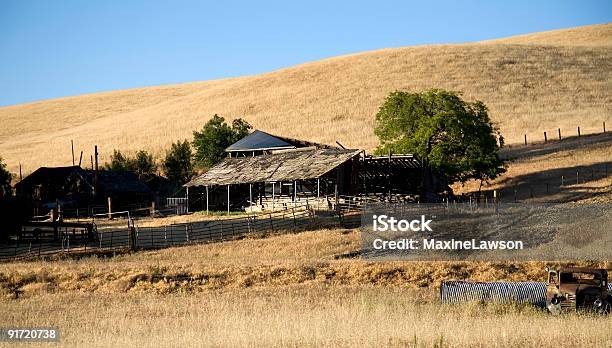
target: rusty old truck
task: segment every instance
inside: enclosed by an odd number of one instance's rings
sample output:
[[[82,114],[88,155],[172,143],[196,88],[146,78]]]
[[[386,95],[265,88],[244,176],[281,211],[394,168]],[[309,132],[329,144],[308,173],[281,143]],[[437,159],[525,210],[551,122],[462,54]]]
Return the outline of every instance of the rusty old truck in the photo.
[[[554,314],[570,311],[591,311],[596,313],[605,314],[609,314],[612,306],[612,294],[609,290],[608,285],[608,273],[606,269],[584,268],[562,268],[558,270],[547,269],[548,274],[546,296],[546,304],[549,311]]]

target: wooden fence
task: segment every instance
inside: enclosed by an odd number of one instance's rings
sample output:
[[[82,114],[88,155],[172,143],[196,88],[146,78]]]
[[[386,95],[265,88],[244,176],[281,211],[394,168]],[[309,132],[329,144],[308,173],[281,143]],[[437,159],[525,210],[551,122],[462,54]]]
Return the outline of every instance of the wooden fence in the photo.
[[[557,128],[555,131],[551,132],[547,131],[543,131],[543,132],[539,134],[544,136],[540,137],[536,137],[534,142],[531,137],[528,137],[528,134],[524,134],[524,138],[523,141],[524,145],[528,145],[530,143],[546,143],[552,140],[561,140],[565,137],[572,136],[582,137],[581,136],[589,134],[589,135],[607,133],[606,122],[602,122],[601,132],[597,131],[585,132],[579,125],[573,130],[568,131],[564,129],[563,133],[561,128]]]
[[[95,238],[75,238],[70,235],[63,235],[58,239],[19,241],[3,242],[0,246],[0,261],[25,259],[50,256],[71,253],[104,252],[120,251],[134,249],[155,249],[192,244],[216,242],[235,239],[250,235],[292,230],[304,226],[311,222],[314,216],[310,209],[300,208],[292,208],[287,210],[270,213],[227,219],[204,221],[155,227],[134,227],[96,233]]]

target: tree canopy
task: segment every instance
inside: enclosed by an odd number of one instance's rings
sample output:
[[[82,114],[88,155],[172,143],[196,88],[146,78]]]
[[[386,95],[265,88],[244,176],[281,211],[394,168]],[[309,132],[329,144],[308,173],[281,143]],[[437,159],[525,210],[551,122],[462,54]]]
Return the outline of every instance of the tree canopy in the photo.
[[[195,131],[193,143],[195,150],[195,159],[196,163],[199,167],[206,168],[211,166],[222,160],[226,155],[224,150],[229,146],[240,139],[248,135],[251,125],[243,119],[239,118],[232,121],[231,126],[226,123],[224,118],[215,114],[203,127],[201,132]]]
[[[105,169],[115,171],[132,171],[141,179],[146,179],[150,178],[156,174],[157,168],[153,156],[146,151],[142,150],[138,151],[134,158],[124,155],[118,150],[114,150],[111,156],[111,162],[105,164]]]
[[[0,198],[4,197],[5,196],[9,196],[11,193],[11,185],[12,175],[6,168],[6,164],[4,163],[2,158],[0,156]]]
[[[387,97],[376,116],[375,133],[381,142],[375,152],[384,155],[390,151],[396,153],[414,153],[435,173],[450,182],[465,182],[471,179],[486,181],[493,179],[505,171],[505,166],[499,155],[499,150],[504,145],[504,140],[498,128],[493,125],[489,118],[487,107],[481,101],[465,102],[457,92],[433,89],[418,93],[399,91],[393,92]]]
[[[167,178],[176,185],[181,185],[189,181],[194,173],[192,162],[192,153],[190,145],[187,140],[183,141],[179,141],[173,143],[170,149],[167,153],[163,161],[162,166]]]

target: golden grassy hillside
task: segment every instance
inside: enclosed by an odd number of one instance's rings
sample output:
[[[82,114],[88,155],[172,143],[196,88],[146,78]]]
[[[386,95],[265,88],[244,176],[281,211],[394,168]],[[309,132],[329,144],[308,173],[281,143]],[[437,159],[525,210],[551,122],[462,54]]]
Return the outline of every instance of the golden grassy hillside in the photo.
[[[484,43],[500,43],[523,44],[574,46],[612,46],[612,26],[609,24],[600,24],[582,27],[554,30],[531,34],[520,35],[502,39],[484,41]]]
[[[490,114],[510,143],[521,142],[524,132],[532,139],[540,139],[545,129],[551,133],[560,126],[567,135],[581,125],[583,133],[600,131],[603,120],[612,128],[612,47],[609,42],[610,24],[543,33],[502,41],[470,44],[421,46],[386,49],[332,58],[296,66],[256,76],[83,95],[0,108],[0,156],[4,157],[12,171],[17,171],[19,161],[23,164],[25,174],[41,166],[65,165],[70,163],[70,140],[74,139],[77,158],[80,150],[84,150],[84,161],[87,165],[95,144],[99,144],[103,163],[116,148],[129,152],[144,148],[160,156],[173,140],[191,138],[192,131],[198,129],[215,113],[229,118],[244,117],[256,127],[273,133],[327,143],[338,141],[349,147],[372,149],[378,144],[373,132],[374,116],[387,93],[397,89],[414,90],[436,87],[462,91],[467,99],[480,99],[490,107]]]

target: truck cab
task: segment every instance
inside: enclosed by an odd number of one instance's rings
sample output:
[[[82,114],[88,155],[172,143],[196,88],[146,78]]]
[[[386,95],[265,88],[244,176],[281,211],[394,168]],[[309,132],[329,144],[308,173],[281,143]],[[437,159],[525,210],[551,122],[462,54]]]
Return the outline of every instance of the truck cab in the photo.
[[[546,303],[548,310],[554,314],[558,314],[567,311],[585,310],[605,314],[609,313],[612,306],[612,296],[608,289],[608,273],[606,269],[584,268],[573,267],[571,268],[562,268],[558,270],[553,270],[547,269],[548,275],[547,280]]]

